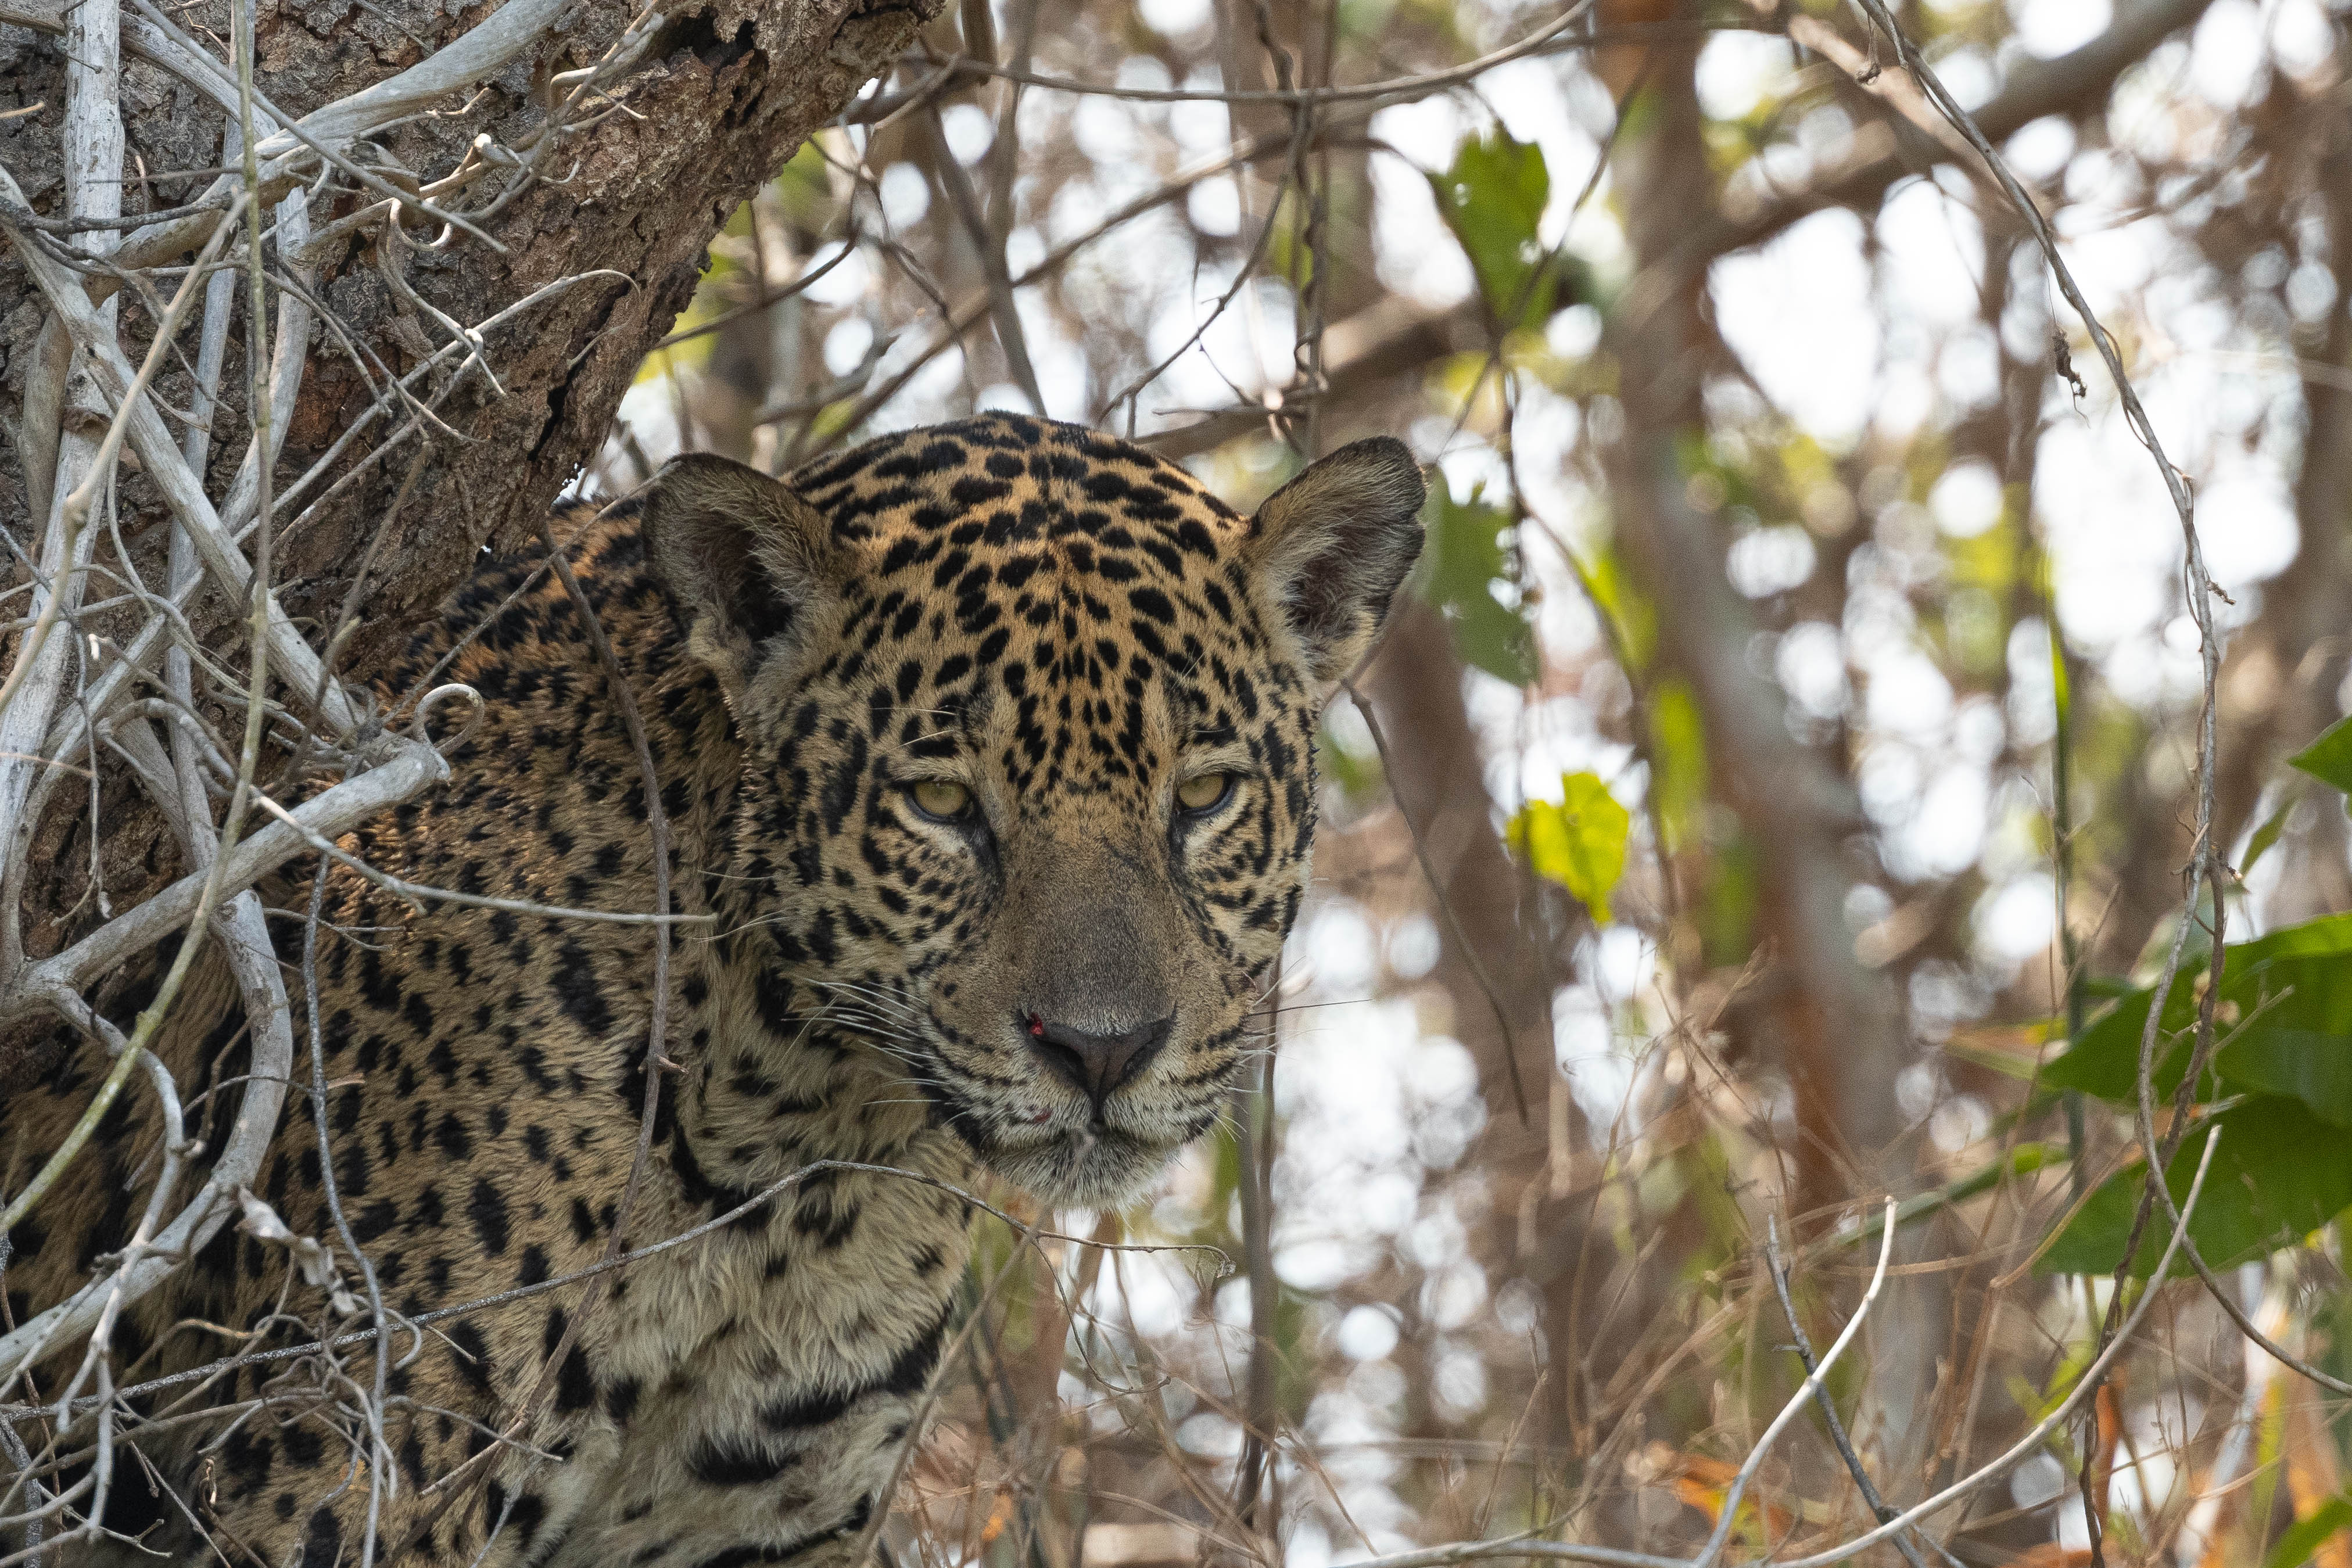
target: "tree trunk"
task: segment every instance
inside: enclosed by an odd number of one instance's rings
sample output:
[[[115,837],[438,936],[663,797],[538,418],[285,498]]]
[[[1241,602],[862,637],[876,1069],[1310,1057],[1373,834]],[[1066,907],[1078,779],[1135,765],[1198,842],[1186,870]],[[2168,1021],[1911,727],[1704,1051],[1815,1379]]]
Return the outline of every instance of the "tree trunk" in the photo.
[[[271,576],[294,626],[354,684],[459,581],[484,546],[504,550],[532,533],[557,492],[597,453],[639,361],[692,296],[707,242],[733,210],[906,45],[938,0],[689,0],[634,17],[630,0],[513,1],[497,12],[427,0],[257,5],[254,85],[263,149],[278,108],[316,128],[337,105],[348,134],[320,137],[359,168],[301,169],[270,245],[269,340],[303,332],[299,380],[282,363]],[[229,0],[151,12],[141,0],[0,0],[0,160],[38,219],[106,217],[104,196],[119,191],[125,253],[155,275],[114,298],[125,357],[137,365],[198,234],[141,244],[148,215],[239,184]],[[65,364],[65,339],[27,264],[23,213],[0,259],[0,511],[20,584],[109,410]],[[194,309],[152,388],[207,495],[228,516],[248,451],[244,275],[222,273],[211,284],[226,332],[208,443],[174,418],[201,407]],[[38,956],[93,923],[86,787],[51,790],[25,890],[24,952]],[[123,462],[112,528],[101,497],[86,600],[111,599],[126,569],[161,586],[173,514],[161,488]],[[109,776],[101,770],[103,877],[119,909],[180,869],[162,818]],[[492,69],[464,71],[388,124],[352,123],[352,96],[415,68],[485,54],[505,28]],[[146,615],[100,608],[73,622],[59,716],[105,667],[90,634],[127,643]],[[236,638],[245,605],[214,587],[199,591],[187,613],[203,642]],[[70,119],[113,114],[121,172],[68,174],[69,152],[109,144]],[[68,71],[68,56],[111,47],[88,15],[121,27],[120,69]],[[421,189],[437,210],[470,222],[480,236],[382,198]],[[105,256],[113,232],[50,232],[48,241]],[[387,398],[388,382],[423,368],[405,402]],[[468,348],[457,333],[512,310]],[[328,643],[348,604],[359,612],[339,646]],[[241,234],[221,254],[242,261]]]
[[[1797,1206],[1802,1210],[1904,1184],[1899,1165],[1881,1164],[1901,1126],[1892,1086],[1907,1053],[1899,1009],[1885,983],[1855,961],[1843,911],[1855,873],[1850,846],[1864,827],[1859,801],[1833,758],[1797,743],[1783,723],[1781,695],[1747,662],[1758,619],[1727,580],[1723,538],[1687,496],[1678,455],[1706,431],[1699,396],[1705,376],[1727,357],[1706,324],[1706,271],[1675,265],[1688,215],[1717,204],[1700,140],[1692,47],[1680,44],[1650,48],[1637,90],[1654,95],[1656,115],[1616,153],[1642,278],[1611,325],[1622,364],[1641,369],[1624,389],[1625,438],[1604,450],[1622,542],[1635,573],[1657,607],[1664,659],[1690,683],[1704,712],[1719,788],[1762,852],[1765,905],[1778,960],[1767,980],[1781,1059],[1798,1103]]]

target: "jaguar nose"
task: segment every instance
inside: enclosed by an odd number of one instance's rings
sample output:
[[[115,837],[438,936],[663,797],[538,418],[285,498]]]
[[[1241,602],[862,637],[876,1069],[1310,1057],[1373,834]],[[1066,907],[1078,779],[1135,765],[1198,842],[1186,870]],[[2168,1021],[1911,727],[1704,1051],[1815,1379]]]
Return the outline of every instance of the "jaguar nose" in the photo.
[[[1108,1095],[1138,1076],[1164,1045],[1172,1028],[1173,1015],[1119,1032],[1097,1033],[1044,1019],[1033,1012],[1023,1019],[1024,1031],[1032,1049],[1056,1075],[1087,1096],[1098,1116]]]

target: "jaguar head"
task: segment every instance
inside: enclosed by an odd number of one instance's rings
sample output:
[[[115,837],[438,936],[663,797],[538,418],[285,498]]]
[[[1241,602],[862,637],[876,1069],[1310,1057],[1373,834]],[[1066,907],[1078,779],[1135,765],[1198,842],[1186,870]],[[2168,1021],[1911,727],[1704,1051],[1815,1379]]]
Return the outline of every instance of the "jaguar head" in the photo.
[[[1422,477],[1400,442],[1360,441],[1310,465],[1246,517],[1225,507],[1183,469],[1136,446],[1067,425],[994,416],[891,436],[779,481],[708,455],[673,461],[641,496],[651,559],[732,711],[748,760],[731,872],[751,885],[779,976],[897,1064],[937,1116],[994,1170],[1048,1200],[1100,1207],[1127,1197],[1215,1119],[1257,1034],[1249,1019],[1307,887],[1317,797],[1313,740],[1321,706],[1372,643],[1421,542]]]

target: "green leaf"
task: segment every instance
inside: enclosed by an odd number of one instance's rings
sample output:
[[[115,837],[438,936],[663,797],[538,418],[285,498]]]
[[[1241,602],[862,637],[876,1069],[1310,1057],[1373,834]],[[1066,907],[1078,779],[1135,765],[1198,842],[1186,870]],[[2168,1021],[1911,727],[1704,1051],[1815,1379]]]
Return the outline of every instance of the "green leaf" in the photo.
[[[1516,611],[1507,608],[1489,596],[1481,594],[1448,607],[1447,614],[1458,649],[1469,664],[1516,685],[1525,685],[1535,677],[1528,625]]]
[[[2295,803],[2290,800],[2270,815],[2253,832],[2237,871],[2241,878],[2250,875],[2255,865],[2266,852],[2275,844]]]
[[[2265,1091],[2295,1098],[2318,1116],[2338,1127],[2352,1127],[2352,1032],[2322,1032],[2287,1027],[2273,1027],[2265,1020],[2245,1030],[2220,1053],[2217,1069],[2222,1092]],[[2340,986],[2345,977],[2339,964],[2336,978]]]
[[[1479,137],[1465,140],[1447,172],[1429,176],[1439,212],[1470,259],[1481,294],[1495,321],[1507,329],[1539,324],[1549,316],[1557,284],[1544,270],[1546,253],[1537,235],[1549,194],[1549,173],[1540,146],[1518,142],[1498,125]]]
[[[1537,674],[1532,632],[1515,601],[1508,605],[1496,597],[1497,583],[1510,595],[1510,567],[1501,535],[1511,520],[1503,510],[1485,502],[1477,490],[1457,500],[1442,475],[1431,489],[1422,572],[1423,591],[1446,619],[1458,652],[1467,663],[1516,685],[1526,685]]]
[[[1693,912],[1698,927],[1704,961],[1712,967],[1739,967],[1753,959],[1763,909],[1764,860],[1755,837],[1738,825],[1735,817],[1728,833],[1709,843],[1701,865],[1705,882]],[[1668,825],[1670,839],[1675,831]]]
[[[2310,747],[2288,759],[2290,765],[2326,783],[2337,790],[2352,793],[2352,717],[2347,717],[2326,729]]]
[[[2208,1266],[2218,1270],[2294,1245],[2352,1205],[2352,1144],[2296,1099],[2263,1095],[2245,1102],[2212,1118],[2222,1136],[2190,1224],[2190,1237]],[[2036,1266],[2042,1272],[2105,1273],[2115,1270],[2143,1190],[2144,1164],[2137,1162],[2106,1181],[2089,1197]],[[2205,1139],[2192,1132],[2166,1172],[2175,1206],[2184,1203]],[[2132,1272],[2146,1277],[2169,1237],[2161,1208],[2151,1215],[2133,1260]],[[2175,1259],[2175,1274],[2193,1273],[2184,1253]]]
[[[2229,1040],[2213,1062],[2220,1092],[2283,1092],[2301,1098],[2315,1113],[2340,1126],[2352,1127],[2352,915],[2337,915],[2280,929],[2252,942],[2231,946],[2216,1008],[2216,1023]],[[2045,1066],[2041,1079],[2047,1086],[2082,1091],[2123,1104],[2136,1102],[2139,1044],[2153,998],[2148,988],[2133,988],[2086,1029],[2074,1049]],[[2177,976],[2165,1004],[2154,1082],[2158,1095],[2169,1096],[2187,1067],[2202,965]]]
[[[1631,817],[1596,774],[1588,771],[1563,775],[1563,803],[1530,802],[1513,816],[1506,830],[1508,844],[1538,874],[1558,883],[1587,905],[1597,922],[1606,924],[1612,917],[1607,898],[1622,875]]]
[[[2280,1539],[2264,1562],[2263,1568],[2301,1568],[2313,1558],[2316,1551],[2328,1538],[2352,1524],[2352,1495],[2339,1493],[2320,1504],[2314,1511],[2290,1528]]]
[[[788,222],[809,234],[824,233],[833,222],[837,205],[833,191],[833,171],[823,148],[814,140],[805,142],[772,182],[772,192]]]

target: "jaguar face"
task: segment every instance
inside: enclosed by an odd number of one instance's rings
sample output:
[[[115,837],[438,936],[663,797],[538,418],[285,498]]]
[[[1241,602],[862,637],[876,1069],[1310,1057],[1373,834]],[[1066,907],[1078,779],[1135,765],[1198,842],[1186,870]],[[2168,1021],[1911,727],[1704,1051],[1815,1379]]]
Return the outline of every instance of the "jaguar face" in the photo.
[[[1069,426],[997,415],[886,439],[778,482],[711,457],[672,463],[642,496],[653,562],[690,618],[689,649],[719,676],[748,753],[732,873],[750,885],[778,974],[831,1020],[891,1058],[937,1116],[995,1171],[1050,1201],[1101,1207],[1125,1198],[1215,1120],[1255,1032],[1247,1020],[1306,890],[1315,810],[1314,733],[1321,704],[1370,643],[1420,544],[1421,476],[1400,443],[1360,442],[1311,466],[1247,518],[1223,505],[1182,469],[1129,444]]]

